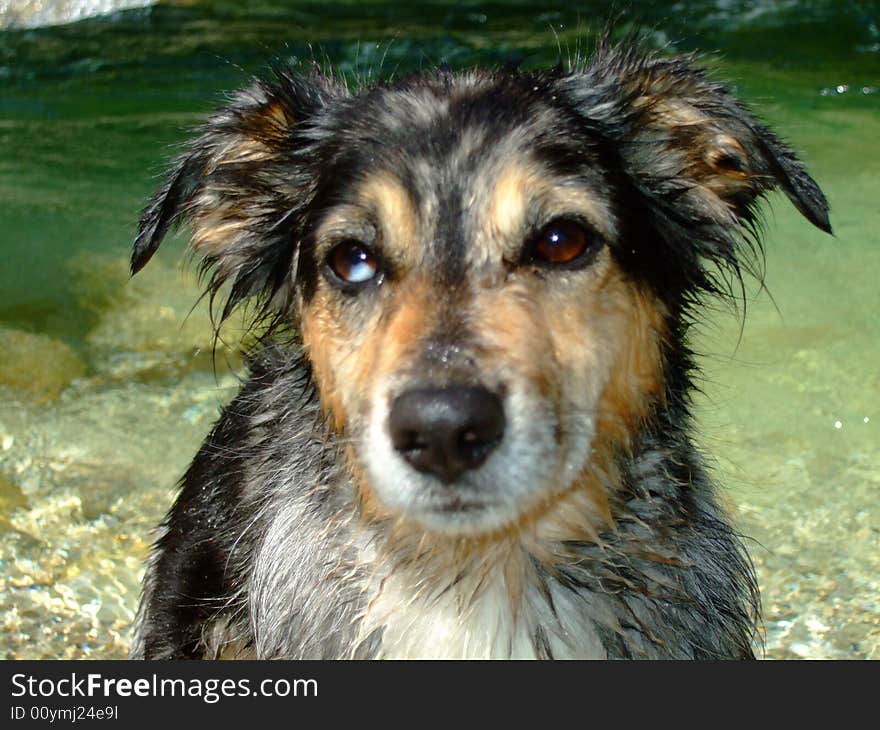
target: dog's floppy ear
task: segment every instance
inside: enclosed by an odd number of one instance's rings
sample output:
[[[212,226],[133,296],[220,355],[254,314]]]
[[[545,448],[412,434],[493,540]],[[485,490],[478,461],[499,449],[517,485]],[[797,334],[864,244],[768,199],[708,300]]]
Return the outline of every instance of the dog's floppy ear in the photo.
[[[169,228],[185,222],[190,223],[192,247],[201,258],[202,271],[209,275],[209,291],[214,295],[226,282],[232,286],[221,319],[225,319],[235,304],[252,295],[262,295],[264,307],[282,306],[276,300],[289,296],[291,268],[296,247],[298,215],[308,204],[314,188],[313,152],[319,138],[319,119],[333,99],[345,93],[334,82],[317,72],[302,77],[287,70],[276,70],[272,81],[259,81],[236,95],[207,121],[200,135],[176,161],[162,188],[156,193],[142,214],[131,260],[132,274],[137,272],[151,259]]]
[[[589,66],[567,79],[584,114],[604,124],[622,145],[623,159],[631,174],[657,193],[683,195],[677,203],[719,223],[751,220],[753,202],[763,192],[779,187],[810,222],[830,234],[827,199],[789,147],[750,114],[746,108],[688,58],[666,58],[644,53],[630,46],[613,47],[602,41]]]

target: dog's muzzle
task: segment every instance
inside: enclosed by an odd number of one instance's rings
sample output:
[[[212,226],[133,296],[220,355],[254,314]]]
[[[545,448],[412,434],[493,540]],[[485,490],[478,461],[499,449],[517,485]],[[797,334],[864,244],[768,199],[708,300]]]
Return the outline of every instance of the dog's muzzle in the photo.
[[[434,475],[446,484],[452,483],[465,471],[478,468],[502,440],[505,428],[505,413],[500,397],[484,387],[461,386],[411,390],[400,395],[393,401],[389,415],[389,427],[393,447],[414,468],[420,472]]]

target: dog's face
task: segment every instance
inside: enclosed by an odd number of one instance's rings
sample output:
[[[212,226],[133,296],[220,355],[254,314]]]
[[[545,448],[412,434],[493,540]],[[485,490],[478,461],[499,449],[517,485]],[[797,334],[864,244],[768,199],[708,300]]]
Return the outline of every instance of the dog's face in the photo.
[[[598,427],[640,417],[661,388],[660,338],[664,319],[660,302],[622,272],[611,252],[621,236],[614,183],[596,149],[601,143],[529,88],[448,81],[380,93],[345,130],[347,154],[321,192],[329,202],[315,217],[309,250],[316,283],[302,305],[302,335],[325,407],[351,442],[364,500],[375,512],[411,520],[431,530],[467,534],[500,529],[530,516],[587,479]]]
[[[133,261],[136,270],[150,257],[168,225],[183,215],[194,221],[193,242],[214,274],[214,286],[232,281],[231,303],[254,293],[297,327],[325,410],[347,447],[366,516],[401,520],[432,532],[474,536],[530,523],[575,492],[596,518],[607,517],[615,455],[627,449],[666,398],[666,352],[681,331],[683,312],[696,292],[713,288],[705,259],[736,266],[741,225],[751,222],[751,205],[760,192],[779,185],[815,224],[827,227],[821,194],[790,152],[721,90],[682,63],[608,53],[583,72],[564,74],[434,74],[350,95],[325,78],[281,77],[277,86],[257,86],[215,117],[145,214]]]

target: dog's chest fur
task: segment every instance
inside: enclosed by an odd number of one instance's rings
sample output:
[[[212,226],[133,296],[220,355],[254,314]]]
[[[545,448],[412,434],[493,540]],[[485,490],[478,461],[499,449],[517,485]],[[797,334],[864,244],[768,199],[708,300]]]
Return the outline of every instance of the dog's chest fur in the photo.
[[[365,637],[379,629],[382,639],[377,651],[377,658],[510,658],[517,659],[540,658],[606,658],[606,651],[588,613],[588,605],[572,595],[565,597],[557,586],[547,595],[539,595],[538,589],[532,589],[513,607],[503,579],[498,575],[489,577],[476,598],[469,591],[453,586],[439,596],[429,593],[412,595],[411,576],[391,576],[375,595],[359,624],[359,635]]]
[[[748,652],[749,629],[744,617],[726,616],[731,606],[704,604],[697,609],[690,595],[723,596],[727,578],[708,563],[692,564],[683,556],[684,569],[652,561],[668,551],[668,545],[654,545],[658,553],[647,560],[625,552],[628,540],[640,545],[640,553],[649,555],[641,535],[627,534],[604,545],[583,545],[573,548],[565,563],[544,568],[531,563],[512,579],[509,567],[497,563],[474,566],[473,570],[440,572],[436,565],[391,554],[382,547],[382,536],[365,534],[363,525],[350,523],[331,538],[324,525],[323,534],[333,545],[322,544],[316,528],[314,536],[318,543],[307,552],[290,545],[288,560],[299,560],[295,569],[275,572],[273,576],[256,573],[250,584],[251,613],[259,617],[254,642],[261,657],[440,658],[681,658],[721,656]],[[273,556],[261,555],[256,565],[279,565],[277,533],[271,535]],[[299,540],[309,535],[307,514],[301,513]],[[348,556],[336,563],[320,557],[327,554]],[[279,515],[279,524],[290,525],[289,517]],[[646,529],[634,522],[634,530]]]
[[[617,654],[619,640],[625,633],[612,603],[585,585],[565,584],[548,571],[540,571],[529,565],[478,564],[458,573],[452,565],[444,572],[428,558],[410,563],[373,545],[376,536],[363,535],[361,526],[354,525],[352,532],[362,534],[349,540],[343,552],[355,558],[346,565],[322,563],[310,567],[302,564],[292,586],[253,582],[253,598],[263,607],[260,631],[271,631],[255,638],[261,654],[311,657],[327,655],[400,659],[429,657],[450,659],[489,658],[606,658],[610,652],[606,644],[612,636],[611,652]],[[633,637],[633,652],[651,653],[641,637]],[[314,579],[314,591],[302,586],[303,577]],[[286,605],[272,598],[285,595],[292,598]],[[350,541],[361,543],[361,549],[352,550]],[[524,569],[529,575],[510,575]],[[329,624],[336,628],[330,634],[325,630]],[[320,637],[318,643],[305,637]],[[293,623],[295,630],[284,629]]]
[[[217,428],[248,431],[245,461],[231,469],[230,452],[211,448],[218,474],[243,480],[244,490],[229,532],[227,582],[218,625],[227,627],[212,637],[207,654],[217,654],[228,639],[245,642],[262,658],[388,657],[504,658],[701,657],[751,655],[752,619],[742,610],[746,570],[735,536],[719,517],[698,463],[690,462],[689,449],[676,444],[673,429],[659,442],[649,441],[623,474],[627,488],[616,508],[616,527],[597,540],[542,545],[544,559],[538,560],[521,541],[470,552],[466,558],[395,538],[391,525],[364,521],[353,508],[352,485],[345,479],[338,452],[326,443],[317,399],[303,390],[301,375],[286,356],[272,364],[274,383],[241,393]],[[680,469],[687,470],[688,482],[675,477]],[[238,491],[226,484],[225,494]]]

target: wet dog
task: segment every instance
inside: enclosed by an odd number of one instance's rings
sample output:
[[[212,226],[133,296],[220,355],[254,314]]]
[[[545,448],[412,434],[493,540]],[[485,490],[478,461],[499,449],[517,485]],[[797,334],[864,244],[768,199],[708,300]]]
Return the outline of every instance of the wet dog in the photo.
[[[692,62],[602,43],[590,61],[568,70],[432,72],[353,91],[315,69],[300,73],[285,69],[239,93],[206,123],[143,214],[132,260],[134,273],[146,264],[171,226],[188,222],[211,296],[227,294],[221,318],[248,301],[265,327],[241,392],[223,413],[189,468],[149,560],[131,654],[143,658],[601,657],[742,658],[753,656],[758,603],[755,579],[742,544],[717,503],[712,483],[692,440],[690,327],[707,296],[729,296],[760,249],[755,204],[765,191],[780,188],[811,223],[830,232],[825,197],[789,148]]]

